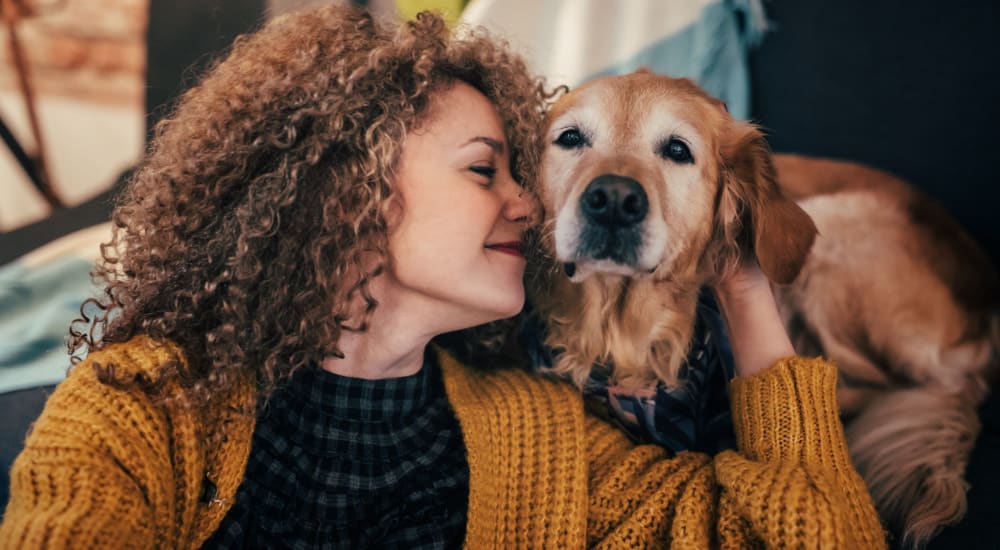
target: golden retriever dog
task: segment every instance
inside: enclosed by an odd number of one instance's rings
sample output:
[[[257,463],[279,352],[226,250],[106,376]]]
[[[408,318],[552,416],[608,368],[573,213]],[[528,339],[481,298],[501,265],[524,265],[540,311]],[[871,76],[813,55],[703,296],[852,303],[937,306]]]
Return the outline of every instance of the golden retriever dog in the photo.
[[[830,357],[840,368],[838,397],[854,464],[867,482],[883,520],[905,545],[922,546],[941,526],[960,520],[965,510],[964,468],[979,428],[976,412],[997,364],[1000,339],[997,274],[986,257],[943,211],[903,182],[881,172],[851,164],[772,154],[759,128],[733,119],[722,105],[691,82],[640,71],[627,76],[598,78],[562,96],[552,108],[545,131],[539,193],[545,209],[542,275],[530,287],[534,307],[547,324],[546,346],[559,352],[552,368],[583,386],[595,364],[612,366],[616,387],[638,389],[661,383],[675,387],[692,337],[698,292],[754,256],[771,283],[798,353]]]

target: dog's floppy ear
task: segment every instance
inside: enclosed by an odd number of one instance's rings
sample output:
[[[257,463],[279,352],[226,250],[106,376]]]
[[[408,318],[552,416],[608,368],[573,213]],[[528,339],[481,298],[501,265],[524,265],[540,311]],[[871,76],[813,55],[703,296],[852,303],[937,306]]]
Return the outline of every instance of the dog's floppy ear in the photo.
[[[754,125],[731,120],[729,131],[724,135],[721,150],[721,179],[716,211],[713,263],[717,273],[721,275],[733,272],[748,254],[755,254],[762,270],[769,279],[780,284],[791,283],[799,273],[815,238],[817,231],[812,219],[795,203],[782,195],[776,182],[770,149],[762,133]]]

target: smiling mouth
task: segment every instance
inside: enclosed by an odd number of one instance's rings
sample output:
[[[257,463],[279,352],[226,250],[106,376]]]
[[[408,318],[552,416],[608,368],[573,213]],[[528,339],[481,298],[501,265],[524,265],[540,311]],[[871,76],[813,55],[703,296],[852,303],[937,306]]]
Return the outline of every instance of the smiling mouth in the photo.
[[[487,249],[505,253],[508,254],[519,257],[524,257],[524,244],[519,241],[515,241],[511,242],[508,242],[486,245]]]

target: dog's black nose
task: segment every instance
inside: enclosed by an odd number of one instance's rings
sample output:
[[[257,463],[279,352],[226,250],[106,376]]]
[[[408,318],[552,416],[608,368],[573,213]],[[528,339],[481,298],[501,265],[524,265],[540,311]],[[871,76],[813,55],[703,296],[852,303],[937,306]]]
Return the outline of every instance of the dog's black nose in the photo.
[[[637,224],[643,220],[648,212],[648,201],[647,196],[639,182],[631,178],[610,174],[606,174],[597,177],[588,185],[581,197],[581,207],[585,216],[594,223],[610,227],[629,227]]]

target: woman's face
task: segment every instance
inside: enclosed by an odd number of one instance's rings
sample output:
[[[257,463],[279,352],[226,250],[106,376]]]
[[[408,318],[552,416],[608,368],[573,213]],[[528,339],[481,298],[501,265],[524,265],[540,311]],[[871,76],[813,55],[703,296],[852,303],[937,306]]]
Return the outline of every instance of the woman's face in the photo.
[[[536,200],[514,180],[510,171],[510,152],[501,120],[492,102],[470,85],[460,82],[436,93],[425,122],[406,136],[397,170],[396,188],[402,199],[402,213],[390,218],[389,243],[390,264],[385,281],[395,298],[416,306],[431,325],[442,332],[461,329],[517,314],[524,304],[524,291],[522,280],[525,263],[521,238],[536,211]]]

